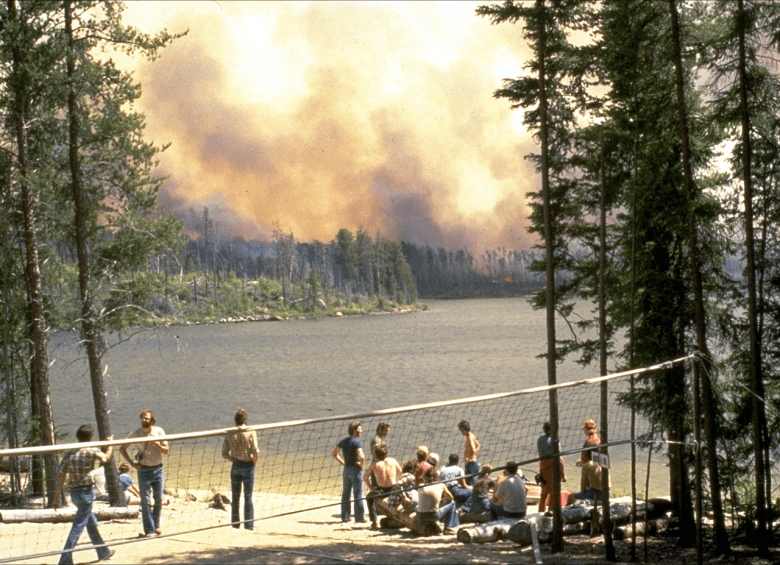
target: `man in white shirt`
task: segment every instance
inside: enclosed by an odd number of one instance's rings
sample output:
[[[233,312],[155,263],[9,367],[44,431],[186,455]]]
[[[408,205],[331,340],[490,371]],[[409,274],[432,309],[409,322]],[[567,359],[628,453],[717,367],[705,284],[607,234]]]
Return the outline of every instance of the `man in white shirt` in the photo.
[[[521,518],[525,516],[527,508],[525,482],[522,476],[518,474],[518,464],[510,460],[506,466],[506,477],[500,483],[495,492],[493,500],[490,505],[490,520],[493,521],[503,518]]]
[[[452,494],[457,504],[464,502],[470,497],[472,491],[466,483],[465,474],[462,468],[458,466],[460,456],[456,453],[450,453],[448,460],[448,464],[443,467],[440,473],[439,480],[444,481],[448,489]]]

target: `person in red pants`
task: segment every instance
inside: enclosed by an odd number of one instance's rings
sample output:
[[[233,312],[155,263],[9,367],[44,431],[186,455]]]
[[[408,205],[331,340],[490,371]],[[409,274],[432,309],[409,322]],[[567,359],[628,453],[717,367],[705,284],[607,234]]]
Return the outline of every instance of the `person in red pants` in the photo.
[[[553,462],[552,456],[553,452],[552,448],[551,427],[549,422],[543,423],[543,434],[538,437],[537,444],[538,454],[540,458],[539,469],[542,479],[538,512],[543,513],[548,509],[552,507]],[[562,483],[567,481],[563,458],[559,456]]]

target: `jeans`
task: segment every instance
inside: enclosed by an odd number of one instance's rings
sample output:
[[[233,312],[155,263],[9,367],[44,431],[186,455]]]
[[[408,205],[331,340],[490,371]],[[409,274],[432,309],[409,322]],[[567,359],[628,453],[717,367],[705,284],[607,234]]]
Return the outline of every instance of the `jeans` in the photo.
[[[521,518],[525,516],[526,512],[521,512],[515,513],[506,511],[502,505],[491,501],[489,509],[490,511],[490,521],[494,521],[503,518]]]
[[[231,503],[232,517],[232,524],[234,528],[240,528],[239,513],[239,504],[243,485],[244,499],[244,527],[248,530],[253,530],[253,523],[254,511],[252,498],[255,472],[255,467],[253,463],[239,460],[234,460],[232,464],[231,473],[232,499]]]
[[[366,500],[368,504],[369,517],[372,523],[376,522],[378,518],[375,505],[376,499],[386,498],[391,491],[392,487],[376,487],[367,495]]]
[[[441,521],[444,525],[446,529],[453,529],[459,527],[459,521],[455,502],[451,501],[438,509],[437,511],[429,513],[417,513],[419,523],[423,523],[427,521]]]
[[[467,462],[465,468],[466,482],[469,486],[473,486],[477,479],[477,474],[480,470],[480,465],[477,460]],[[472,475],[474,476],[467,476]]]
[[[91,487],[86,488],[75,488],[70,490],[70,499],[77,508],[73,523],[64,548],[64,552],[60,555],[59,565],[73,565],[72,550],[86,527],[91,543],[95,546],[99,560],[107,559],[111,554],[110,550],[106,546],[98,530],[98,524],[96,516],[92,512],[92,504],[94,500],[94,493]]]
[[[457,485],[453,486],[448,486],[448,488],[452,494],[456,503],[464,503],[471,497],[472,493],[472,489],[465,488]]]
[[[601,500],[602,496],[601,492],[591,487],[587,487],[584,491],[575,492],[572,497],[573,499],[578,500],[591,500],[597,502]]]
[[[363,492],[362,488],[363,482],[363,475],[362,470],[352,466],[345,466],[343,472],[343,486],[341,506],[341,516],[342,522],[347,522],[350,518],[350,495],[351,493],[354,503],[355,522],[365,522],[365,514],[363,502]]]
[[[138,475],[139,489],[141,496],[141,507],[142,521],[145,534],[154,533],[160,528],[160,519],[163,502],[164,474],[162,464],[159,467],[138,469]],[[153,505],[150,509],[150,494],[153,495]]]

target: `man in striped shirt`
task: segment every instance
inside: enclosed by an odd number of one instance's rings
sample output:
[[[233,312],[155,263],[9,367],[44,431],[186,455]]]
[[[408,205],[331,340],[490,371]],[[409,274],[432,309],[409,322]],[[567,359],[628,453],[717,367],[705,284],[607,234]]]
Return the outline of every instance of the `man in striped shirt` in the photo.
[[[245,409],[239,407],[234,418],[238,429],[230,432],[225,438],[222,450],[222,458],[232,462],[231,473],[232,499],[231,498],[232,523],[233,527],[238,529],[241,523],[239,519],[239,500],[241,496],[242,486],[244,493],[244,527],[248,530],[253,530],[254,509],[252,500],[255,471],[255,467],[259,454],[257,437],[255,431],[245,429],[249,418]]]
[[[108,559],[116,552],[106,546],[98,530],[97,519],[92,512],[92,506],[94,499],[93,482],[91,473],[97,460],[102,465],[111,459],[113,447],[109,445],[105,453],[95,447],[76,449],[67,452],[63,458],[60,467],[60,473],[53,500],[53,509],[58,508],[61,492],[67,477],[71,500],[77,509],[69,535],[59,561],[59,565],[73,565],[72,551],[85,528],[93,545],[97,552],[99,561]],[[91,442],[95,431],[91,425],[86,424],[78,428],[76,435],[79,442]],[[113,435],[106,439],[113,440]]]

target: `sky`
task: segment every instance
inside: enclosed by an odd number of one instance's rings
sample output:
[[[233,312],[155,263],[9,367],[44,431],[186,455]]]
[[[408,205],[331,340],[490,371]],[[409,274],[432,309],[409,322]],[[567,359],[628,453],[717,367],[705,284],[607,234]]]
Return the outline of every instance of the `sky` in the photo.
[[[493,24],[475,14],[476,7],[487,2],[303,2],[129,1],[122,21],[147,33],[189,31],[164,50],[156,61],[137,60],[127,64],[144,91],[135,108],[146,115],[146,137],[159,145],[171,144],[160,156],[159,173],[168,177],[159,196],[162,207],[183,219],[188,234],[196,238],[202,230],[204,206],[223,235],[270,240],[274,224],[300,241],[332,241],[340,228],[447,250],[466,249],[477,255],[491,248],[530,249],[534,239],[526,232],[530,212],[526,192],[538,190],[539,178],[525,156],[539,149],[522,124],[522,112],[492,96],[504,79],[520,76],[530,55],[519,24]]]

